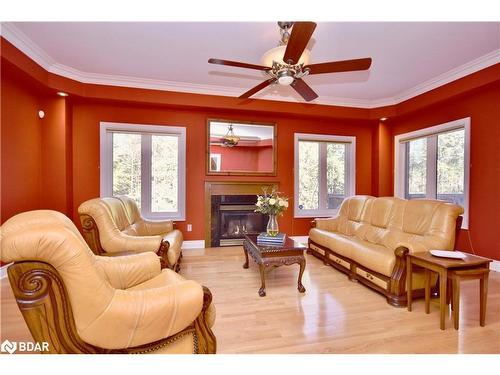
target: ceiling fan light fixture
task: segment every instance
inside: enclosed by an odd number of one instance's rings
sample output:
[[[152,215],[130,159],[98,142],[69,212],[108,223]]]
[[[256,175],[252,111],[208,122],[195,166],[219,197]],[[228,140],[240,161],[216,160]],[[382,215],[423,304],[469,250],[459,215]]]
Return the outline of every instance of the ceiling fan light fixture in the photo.
[[[269,67],[273,67],[273,62],[275,61],[280,64],[285,64],[283,59],[287,45],[282,45],[277,47],[276,47],[269,50],[264,53],[261,59],[262,65]],[[310,50],[305,49],[300,58],[297,64],[301,64],[308,65],[310,58]]]
[[[293,74],[294,73],[289,70],[286,70],[279,72],[277,77],[278,81],[278,84],[285,86],[287,86],[293,83],[294,79]]]

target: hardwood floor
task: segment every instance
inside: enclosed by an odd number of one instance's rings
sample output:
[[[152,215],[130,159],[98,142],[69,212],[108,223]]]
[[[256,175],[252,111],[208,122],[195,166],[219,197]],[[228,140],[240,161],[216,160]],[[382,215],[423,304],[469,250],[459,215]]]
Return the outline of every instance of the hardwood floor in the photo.
[[[500,353],[500,273],[490,272],[486,327],[479,327],[479,286],[477,281],[463,282],[461,290],[460,313],[460,331],[454,331],[451,314],[447,314],[445,331],[439,330],[439,307],[437,298],[432,300],[430,315],[424,314],[424,300],[415,300],[412,312],[388,305],[384,297],[360,284],[349,281],[345,275],[309,255],[303,281],[307,293],[302,294],[297,291],[296,284],[299,267],[295,265],[271,270],[266,276],[267,297],[258,297],[260,282],[258,267],[251,260],[249,269],[243,269],[244,257],[242,247],[229,247],[185,251],[180,273],[187,278],[196,280],[211,289],[217,310],[216,323],[214,329],[218,342],[218,353]],[[16,305],[7,278],[1,281],[1,339],[32,341],[29,332]]]

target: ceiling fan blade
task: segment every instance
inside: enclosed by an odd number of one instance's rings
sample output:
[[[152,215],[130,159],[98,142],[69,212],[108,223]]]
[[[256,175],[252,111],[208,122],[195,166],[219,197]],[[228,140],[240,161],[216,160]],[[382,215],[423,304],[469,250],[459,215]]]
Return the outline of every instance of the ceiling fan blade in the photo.
[[[248,98],[276,81],[276,80],[274,77],[263,82],[249,90],[240,96],[238,97],[241,98]]]
[[[316,27],[316,23],[312,22],[294,22],[291,34],[285,52],[283,60],[285,63],[292,64],[296,64],[299,60],[311,37]]]
[[[311,101],[318,97],[318,95],[314,92],[310,86],[305,83],[302,79],[298,78],[294,80],[294,81],[291,85],[291,87],[295,89],[307,102]]]
[[[340,72],[355,71],[366,70],[370,68],[372,62],[372,58],[363,58],[359,59],[347,60],[321,63],[309,65],[304,68],[309,68],[309,74],[319,74]]]
[[[240,62],[227,60],[218,59],[210,58],[207,63],[222,65],[238,67],[266,71],[270,70],[271,68],[269,67],[258,65]]]

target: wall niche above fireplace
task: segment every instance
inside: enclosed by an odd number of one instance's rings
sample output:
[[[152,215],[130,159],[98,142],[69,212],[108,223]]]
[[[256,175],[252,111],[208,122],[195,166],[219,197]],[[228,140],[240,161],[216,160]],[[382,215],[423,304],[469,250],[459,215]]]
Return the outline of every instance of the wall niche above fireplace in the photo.
[[[205,181],[205,247],[240,245],[245,231],[250,232],[259,233],[266,228],[268,216],[253,212],[255,208],[256,195],[263,193],[263,188],[271,192],[273,188],[278,189],[278,183],[273,182],[213,181]]]

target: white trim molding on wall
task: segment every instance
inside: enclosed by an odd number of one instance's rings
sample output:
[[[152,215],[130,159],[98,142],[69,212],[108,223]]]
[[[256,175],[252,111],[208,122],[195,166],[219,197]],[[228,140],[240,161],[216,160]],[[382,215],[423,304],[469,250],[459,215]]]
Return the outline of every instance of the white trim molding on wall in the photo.
[[[405,188],[406,150],[405,143],[415,139],[428,137],[464,128],[464,211],[462,229],[468,229],[469,225],[469,202],[470,150],[471,124],[471,118],[467,117],[445,123],[394,136],[394,160],[395,164],[394,173],[394,196],[401,198],[405,198]],[[428,156],[429,162],[435,170],[436,166],[436,157],[435,153],[430,153],[431,146],[428,150]],[[428,188],[435,193],[436,187],[432,184]],[[435,144],[436,138],[430,138],[431,144]],[[429,178],[427,182],[431,181]]]
[[[305,245],[306,247],[308,244],[308,242],[309,236],[290,236],[290,238]]]
[[[241,90],[235,87],[163,80],[138,77],[87,72],[59,63],[35,43],[24,33],[11,22],[3,22],[1,29],[2,36],[47,71],[82,83],[158,90],[212,95],[231,96],[237,96],[241,94]],[[373,99],[361,99],[336,97],[322,95],[309,103],[370,109],[397,104],[493,65],[500,63],[500,48],[477,58],[391,96]],[[306,105],[303,101],[292,96],[284,96],[268,92],[259,94],[256,98],[261,99],[291,102],[299,102]]]
[[[186,240],[188,241],[183,241],[181,248],[182,249],[204,249],[205,247],[205,241],[203,240]]]

